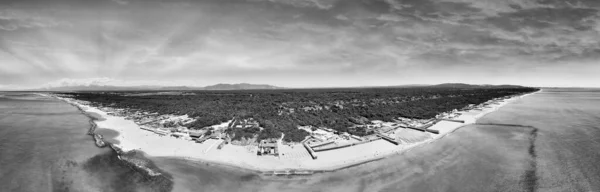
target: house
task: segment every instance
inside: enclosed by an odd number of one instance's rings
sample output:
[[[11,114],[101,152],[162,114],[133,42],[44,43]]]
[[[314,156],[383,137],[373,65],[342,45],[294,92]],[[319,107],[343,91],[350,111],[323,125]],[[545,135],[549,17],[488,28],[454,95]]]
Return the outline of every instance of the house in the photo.
[[[235,128],[248,128],[259,127],[259,123],[251,118],[247,120],[237,120],[232,123],[232,127]]]
[[[349,133],[345,132],[344,131],[341,135],[341,137],[347,140],[349,140],[351,138]]]
[[[312,135],[313,137],[318,139],[319,140],[325,141],[330,139],[335,136],[334,133],[326,131],[322,129],[318,129],[314,131],[313,130]]]
[[[275,139],[269,139],[267,140],[261,140],[259,144],[259,149],[257,153],[259,155],[271,155],[278,156],[279,154],[277,140]]]
[[[206,132],[206,130],[190,130],[189,133],[190,137],[197,139],[198,138],[202,137]]]
[[[189,137],[189,134],[181,132],[175,132],[170,135],[177,138],[185,138]]]

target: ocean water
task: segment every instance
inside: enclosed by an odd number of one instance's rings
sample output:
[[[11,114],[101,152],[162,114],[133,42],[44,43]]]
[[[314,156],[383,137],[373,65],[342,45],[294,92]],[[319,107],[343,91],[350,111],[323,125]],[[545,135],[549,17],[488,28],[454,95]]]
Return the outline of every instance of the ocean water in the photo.
[[[133,169],[126,163],[119,160],[116,154],[108,148],[100,148],[96,147],[92,138],[87,133],[91,126],[89,118],[81,113],[77,108],[55,99],[43,97],[28,93],[0,93],[4,96],[0,97],[0,191],[36,192],[49,191],[170,191],[173,182],[153,179]]]
[[[266,177],[238,169],[168,158],[154,158],[157,165],[173,175],[175,181],[174,190],[181,191],[342,191],[478,191],[600,191],[600,131],[600,90],[567,89],[569,90],[548,90],[523,98],[481,118],[477,124],[466,126],[437,141],[382,160],[330,173],[322,173],[307,177]]]
[[[89,126],[88,119],[71,106],[55,100],[25,95],[0,98],[0,181],[1,191],[532,191],[600,191],[600,95],[600,90],[570,89],[548,89],[512,103],[480,119],[476,125],[466,126],[441,139],[389,158],[330,173],[321,173],[305,177],[271,177],[259,175],[253,172],[236,168],[170,158],[149,157],[157,167],[170,174],[167,181],[150,179],[123,165],[110,150],[96,148],[90,136],[86,135]]]

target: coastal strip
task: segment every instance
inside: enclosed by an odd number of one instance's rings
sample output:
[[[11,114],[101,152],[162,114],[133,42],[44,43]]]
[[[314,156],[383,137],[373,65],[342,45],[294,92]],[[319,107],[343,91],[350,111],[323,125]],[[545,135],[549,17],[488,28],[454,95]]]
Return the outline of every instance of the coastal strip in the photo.
[[[165,177],[162,179],[167,179],[161,170],[157,167],[149,160],[145,158],[136,151],[126,151],[122,150],[119,146],[111,143],[107,141],[104,141],[104,137],[100,134],[95,132],[98,127],[96,121],[102,120],[98,117],[92,115],[79,105],[62,98],[53,95],[41,94],[37,94],[42,96],[54,98],[62,101],[76,108],[85,116],[89,119],[90,127],[88,130],[87,135],[91,135],[94,140],[96,146],[100,148],[109,147],[111,148],[112,152],[116,153],[117,157],[129,167],[134,170],[144,174],[147,179],[151,179],[153,177]]]
[[[426,127],[439,133],[420,132],[428,136],[425,140],[421,140],[414,142],[403,142],[399,145],[393,144],[388,141],[380,139],[358,145],[332,150],[317,152],[318,158],[314,159],[307,155],[295,158],[286,156],[281,157],[267,156],[259,156],[245,146],[231,145],[219,149],[212,147],[224,141],[220,139],[209,139],[203,143],[198,143],[167,136],[160,136],[153,132],[142,129],[139,125],[124,117],[110,115],[96,107],[74,101],[70,102],[68,98],[64,100],[86,112],[96,113],[107,120],[98,122],[98,127],[110,129],[120,133],[115,139],[119,141],[119,145],[109,144],[114,150],[121,154],[125,154],[131,151],[141,151],[150,156],[171,158],[187,160],[205,164],[212,164],[246,170],[259,174],[270,176],[309,175],[316,173],[330,172],[348,168],[383,159],[393,155],[401,154],[424,144],[431,143],[451,133],[464,126],[476,123],[478,119],[517,99],[530,95],[528,94],[497,101],[490,105],[482,108],[466,111],[453,121],[440,120]]]

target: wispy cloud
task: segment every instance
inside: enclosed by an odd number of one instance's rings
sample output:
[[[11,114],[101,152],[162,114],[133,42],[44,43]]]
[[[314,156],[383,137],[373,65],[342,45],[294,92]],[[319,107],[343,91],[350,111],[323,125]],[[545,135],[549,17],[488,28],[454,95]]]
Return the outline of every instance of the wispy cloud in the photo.
[[[167,80],[163,81],[159,80],[129,80],[117,79],[105,77],[98,77],[96,78],[81,78],[77,79],[71,78],[65,78],[50,82],[47,83],[41,86],[41,88],[66,87],[79,86],[200,86],[198,81],[181,80],[175,81]]]
[[[342,0],[250,0],[244,1],[214,0],[170,2],[156,1],[83,1],[71,4],[68,10],[63,4],[38,2],[34,6],[28,2],[16,3],[17,6],[0,6],[0,55],[0,80],[12,84],[41,84],[59,79],[86,79],[90,77],[106,77],[131,81],[157,80],[175,82],[193,81],[208,84],[223,82],[245,82],[268,83],[279,80],[285,86],[309,86],[329,78],[329,83],[347,86],[357,83],[390,84],[429,82],[457,82],[472,74],[482,74],[481,81],[488,81],[487,77],[494,76],[509,83],[517,77],[516,70],[538,70],[540,79],[549,78],[558,70],[552,72],[539,70],[540,66],[550,66],[557,69],[576,66],[591,71],[590,62],[598,58],[600,47],[600,4],[593,0],[572,2],[512,0],[485,1],[469,0],[346,1]],[[591,80],[598,77],[586,76]]]
[[[0,7],[0,29],[8,31],[14,31],[20,28],[24,28],[28,29],[35,28],[47,28],[61,26],[71,26],[70,22],[63,21],[50,17],[46,16],[42,16],[32,13],[16,9],[4,8]]]
[[[124,5],[128,5],[129,3],[129,1],[125,0],[110,0],[112,1],[119,4]]]

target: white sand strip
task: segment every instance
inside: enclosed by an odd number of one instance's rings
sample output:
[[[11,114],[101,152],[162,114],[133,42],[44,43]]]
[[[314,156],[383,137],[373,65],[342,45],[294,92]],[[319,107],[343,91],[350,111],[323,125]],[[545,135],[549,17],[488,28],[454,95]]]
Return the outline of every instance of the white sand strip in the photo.
[[[201,143],[164,136],[160,136],[152,132],[143,130],[131,120],[126,120],[122,117],[109,116],[104,112],[96,108],[88,106],[82,106],[86,111],[97,113],[107,120],[95,122],[99,128],[110,129],[120,133],[114,139],[119,142],[119,146],[125,151],[134,150],[140,150],[151,156],[160,157],[172,157],[216,163],[263,171],[294,169],[325,170],[330,170],[380,158],[393,154],[400,153],[419,145],[433,141],[465,125],[475,123],[476,119],[499,108],[516,99],[512,98],[488,109],[466,112],[458,118],[467,121],[463,123],[441,121],[429,129],[439,130],[441,134],[432,134],[432,138],[421,142],[395,145],[383,140],[379,140],[368,143],[340,149],[321,152],[316,153],[318,157],[315,161],[308,155],[298,152],[291,152],[296,150],[283,150],[290,151],[290,157],[257,156],[256,152],[246,146],[229,145],[220,150],[213,147],[222,141],[211,139]],[[304,147],[300,146],[294,146],[295,149]]]

